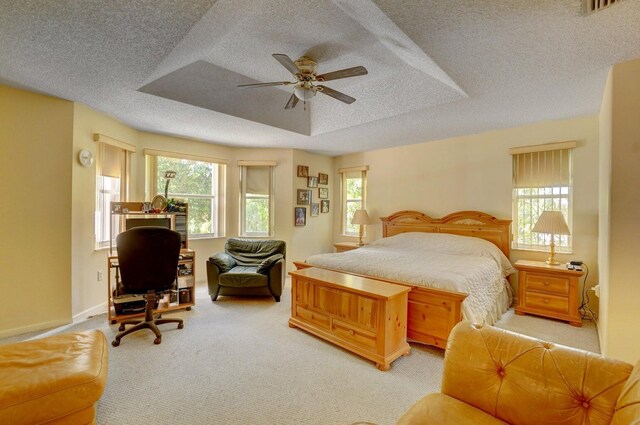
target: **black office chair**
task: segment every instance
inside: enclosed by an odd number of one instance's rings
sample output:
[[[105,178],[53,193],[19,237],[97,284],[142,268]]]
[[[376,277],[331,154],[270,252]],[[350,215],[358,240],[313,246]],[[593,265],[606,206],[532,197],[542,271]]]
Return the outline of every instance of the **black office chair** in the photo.
[[[154,318],[153,311],[157,304],[158,295],[170,289],[176,279],[181,241],[180,234],[167,228],[150,226],[133,228],[118,235],[116,241],[122,288],[125,293],[136,294],[144,294],[146,299],[145,320],[128,319],[121,322],[118,333],[112,343],[114,347],[118,346],[122,337],[138,330],[147,328],[152,330],[156,337],[153,344],[160,344],[162,335],[157,325],[168,323],[178,323],[178,329],[182,329],[184,325],[182,319],[172,319]],[[135,325],[125,331],[127,324]]]

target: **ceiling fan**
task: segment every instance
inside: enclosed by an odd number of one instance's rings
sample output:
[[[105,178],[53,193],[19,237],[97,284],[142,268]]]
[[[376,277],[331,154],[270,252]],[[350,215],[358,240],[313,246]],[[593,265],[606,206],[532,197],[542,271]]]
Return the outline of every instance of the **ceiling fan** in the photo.
[[[352,97],[318,83],[333,80],[363,75],[368,73],[367,69],[362,66],[358,66],[319,75],[316,75],[317,63],[313,60],[305,55],[293,62],[286,54],[273,54],[272,56],[290,72],[292,73],[296,80],[295,82],[286,81],[239,85],[240,88],[247,88],[264,87],[284,85],[294,85],[294,91],[286,104],[285,109],[291,109],[295,107],[300,99],[305,103],[310,100],[319,92],[332,97],[347,104],[353,103],[356,99]]]

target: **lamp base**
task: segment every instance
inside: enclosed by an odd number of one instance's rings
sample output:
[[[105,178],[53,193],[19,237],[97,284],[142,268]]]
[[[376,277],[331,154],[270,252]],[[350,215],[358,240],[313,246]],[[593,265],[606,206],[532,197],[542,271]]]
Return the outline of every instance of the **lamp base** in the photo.
[[[560,262],[558,261],[554,258],[549,257],[545,262],[549,265],[560,265]]]

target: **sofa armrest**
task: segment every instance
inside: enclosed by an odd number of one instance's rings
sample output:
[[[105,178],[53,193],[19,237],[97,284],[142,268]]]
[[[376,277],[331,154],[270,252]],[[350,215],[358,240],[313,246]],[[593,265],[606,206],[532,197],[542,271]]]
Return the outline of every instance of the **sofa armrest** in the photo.
[[[282,254],[273,254],[265,259],[258,265],[257,272],[263,274],[269,274],[269,271],[272,266],[278,261],[284,258]]]
[[[213,264],[213,265],[217,266],[220,271],[220,273],[224,273],[229,271],[236,266],[236,261],[232,257],[225,253],[217,253],[209,258],[208,262]]]

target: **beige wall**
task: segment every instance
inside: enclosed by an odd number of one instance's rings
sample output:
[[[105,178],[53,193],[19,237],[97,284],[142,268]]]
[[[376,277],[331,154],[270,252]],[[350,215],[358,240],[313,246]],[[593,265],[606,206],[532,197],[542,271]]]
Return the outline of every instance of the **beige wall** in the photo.
[[[339,188],[336,177],[332,175],[333,165],[333,158],[295,150],[293,154],[292,174],[293,182],[293,189],[290,194],[291,206],[287,225],[291,227],[291,248],[288,255],[288,261],[302,261],[310,255],[325,252],[332,252],[333,233],[332,228],[333,217],[339,214],[338,196],[336,192]],[[306,226],[294,226],[294,208],[297,204],[297,189],[310,189],[312,193],[312,203],[319,203],[318,188],[307,188],[307,178],[297,177],[297,165],[305,165],[309,167],[309,176],[316,176],[320,173],[329,174],[329,186],[318,186],[329,188],[330,213],[321,213],[316,217],[310,217],[311,205],[299,205],[306,208]]]
[[[640,299],[640,280],[634,264],[640,255],[640,223],[636,216],[636,210],[640,204],[640,121],[637,116],[640,109],[640,59],[616,65],[611,70],[602,106],[601,118],[603,149],[600,178],[601,185],[609,190],[602,195],[608,197],[600,204],[603,220],[600,227],[601,237],[605,245],[601,253],[606,266],[601,271],[602,302],[605,306],[600,319],[601,336],[603,351],[607,355],[634,363],[640,359],[640,331],[637,326],[640,319],[640,310],[636,302]]]
[[[73,172],[72,197],[72,283],[71,303],[73,316],[82,318],[88,315],[99,313],[106,310],[107,287],[106,286],[108,249],[95,250],[95,236],[94,225],[95,209],[96,171],[95,166],[85,168],[75,160],[70,164]],[[100,133],[133,145],[137,144],[138,132],[107,116],[79,103],[74,103],[73,150],[76,155],[81,149],[87,149],[96,156],[97,150],[93,137],[94,133]],[[136,186],[137,176],[133,174],[131,180],[132,187]],[[138,165],[134,154],[132,161],[132,170]],[[103,281],[98,281],[98,271],[103,271]]]
[[[576,140],[578,145],[574,152],[573,255],[558,255],[560,262],[575,258],[585,261],[591,269],[589,287],[595,283],[593,276],[597,276],[598,188],[598,117],[591,116],[574,119],[554,121],[419,144],[349,155],[337,158],[334,163],[334,175],[340,167],[369,165],[367,189],[367,208],[372,219],[378,223],[368,227],[367,241],[381,238],[381,226],[377,219],[400,210],[418,210],[436,218],[460,210],[480,210],[501,218],[511,219],[512,184],[510,148],[561,141]],[[513,250],[510,257],[514,262],[519,259],[545,260],[547,253]],[[343,239],[337,219],[334,223],[334,239]]]
[[[58,99],[0,85],[0,181],[3,204],[0,222],[2,238],[0,252],[0,337],[61,325],[71,320],[71,307],[69,302],[71,290],[71,270],[72,170],[70,164],[74,155],[72,147],[73,103]]]

